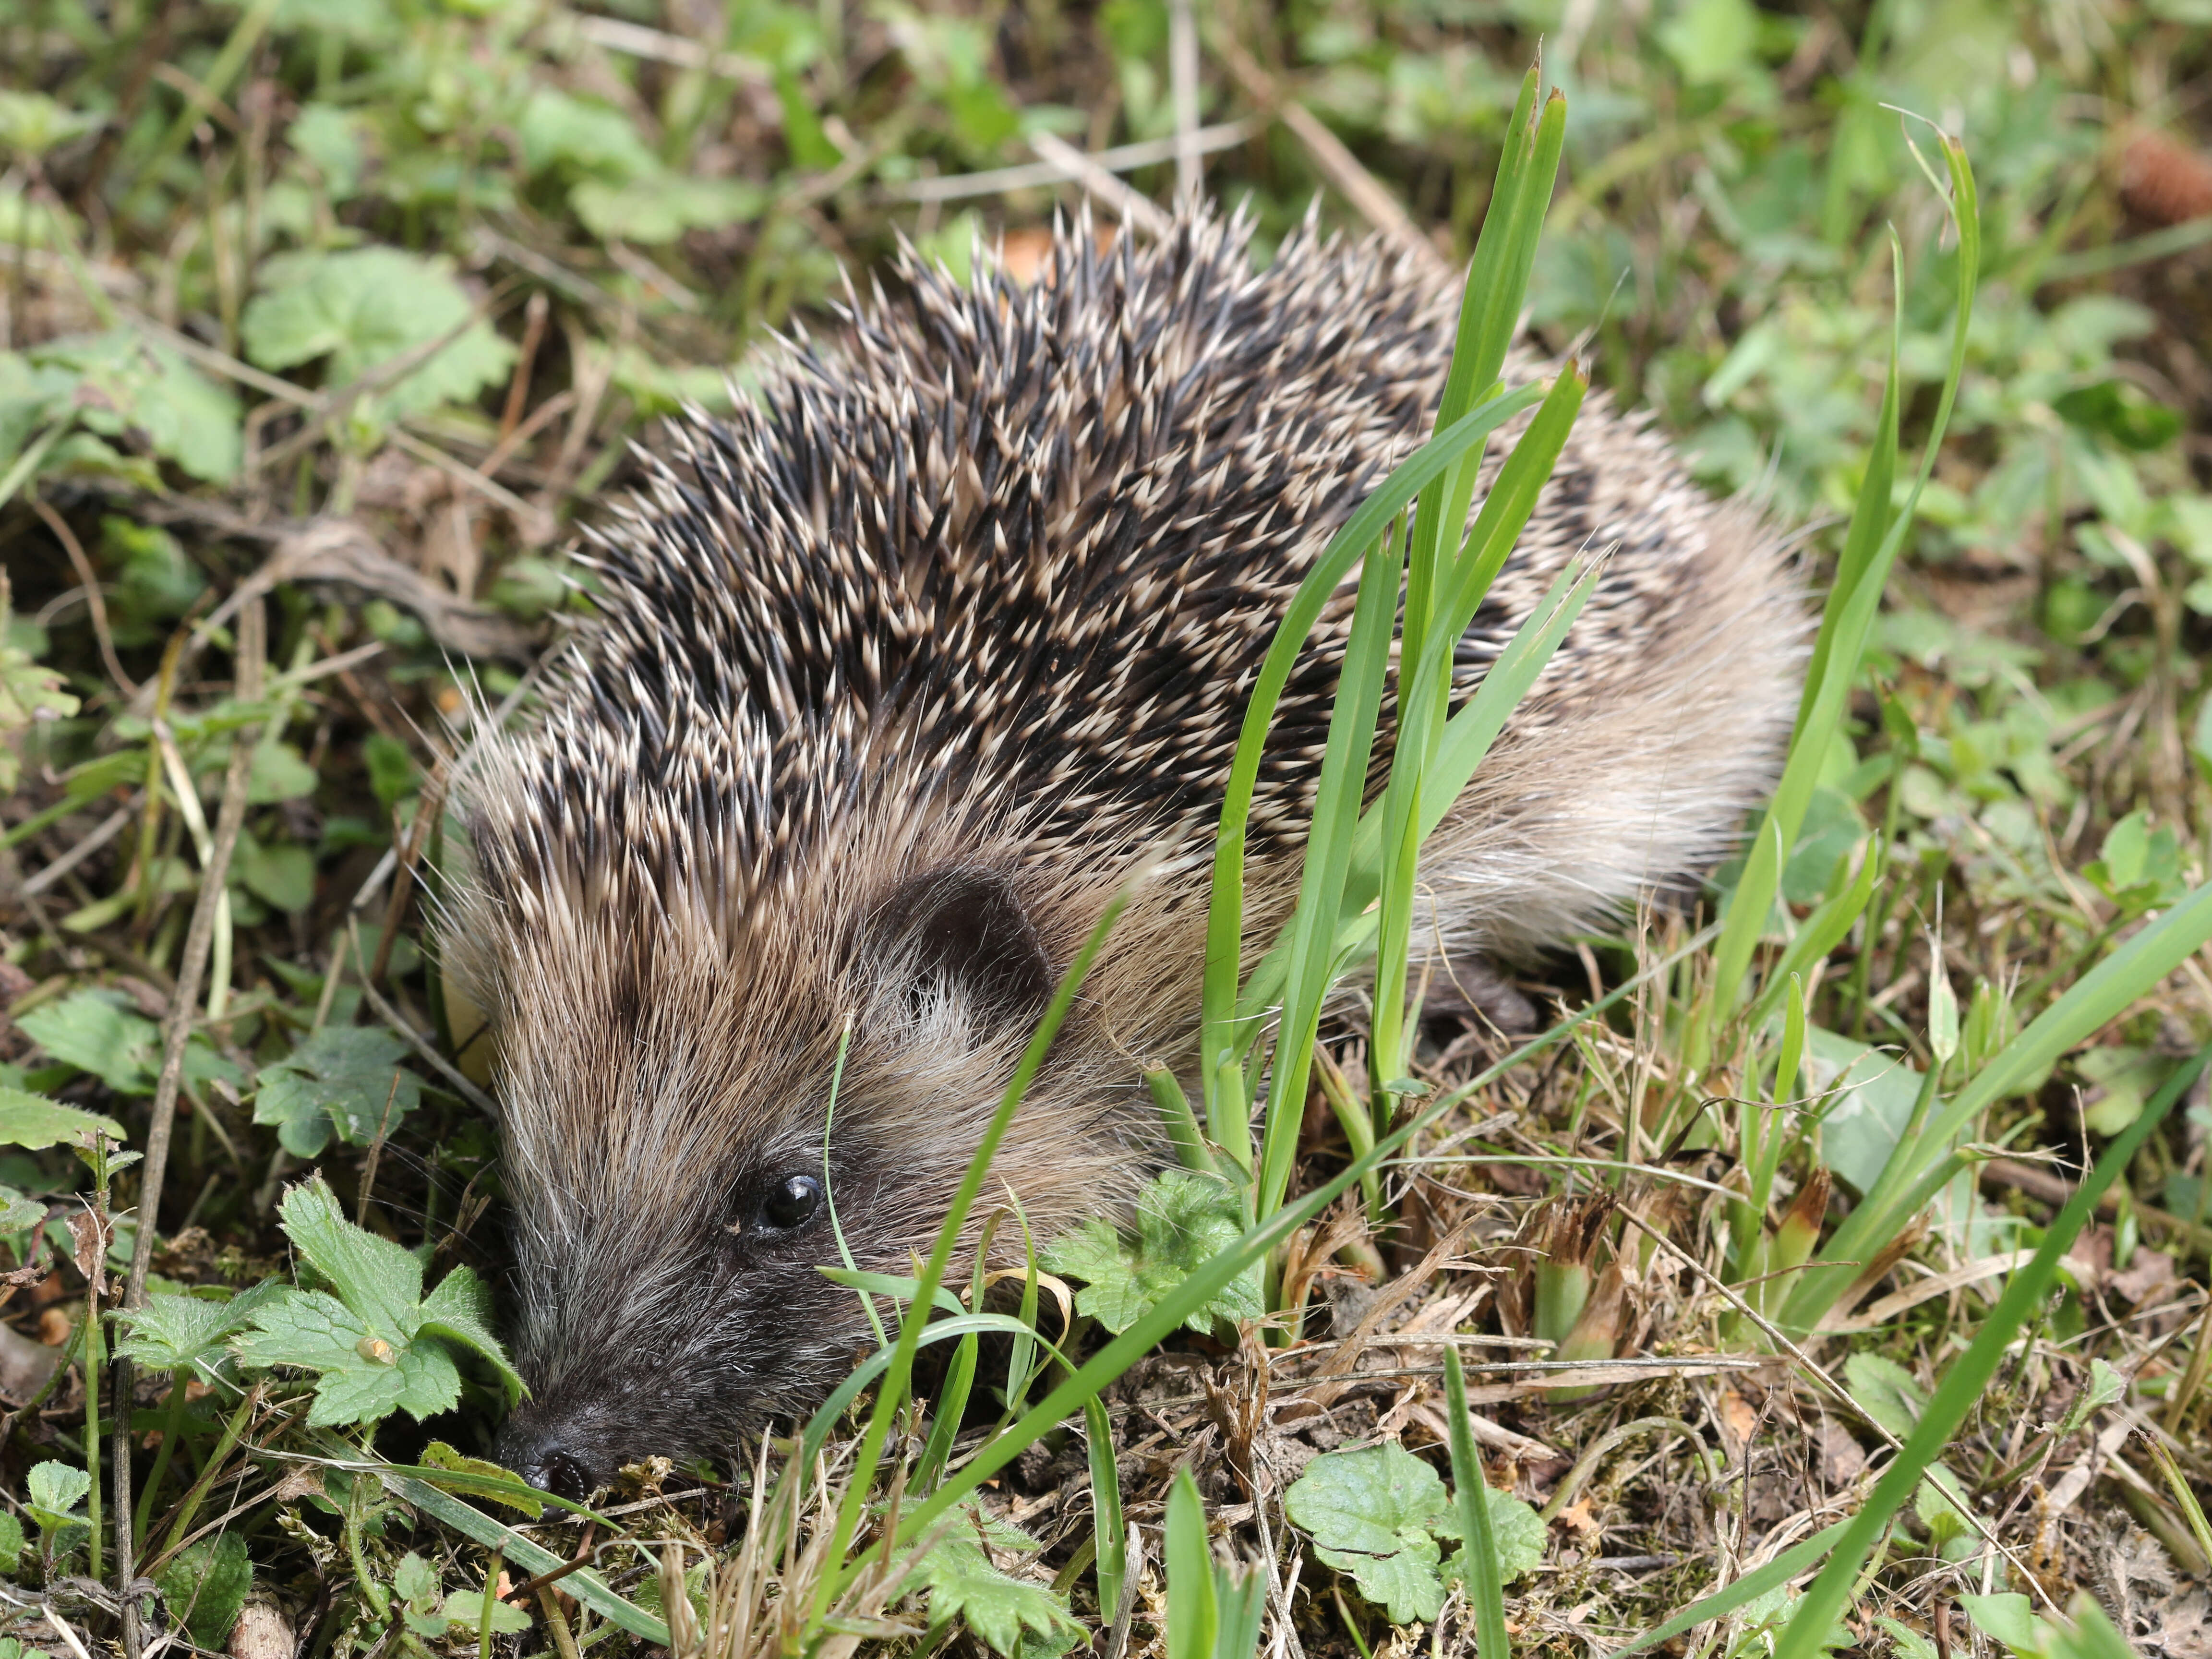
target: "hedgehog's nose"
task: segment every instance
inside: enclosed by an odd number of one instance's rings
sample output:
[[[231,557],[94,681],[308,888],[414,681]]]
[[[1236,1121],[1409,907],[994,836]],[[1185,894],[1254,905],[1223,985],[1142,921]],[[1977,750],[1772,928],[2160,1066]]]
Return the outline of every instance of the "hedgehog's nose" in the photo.
[[[534,1431],[529,1425],[511,1419],[500,1434],[497,1449],[500,1462],[533,1486],[574,1502],[584,1502],[594,1487],[589,1461],[580,1449],[565,1443],[558,1432]]]

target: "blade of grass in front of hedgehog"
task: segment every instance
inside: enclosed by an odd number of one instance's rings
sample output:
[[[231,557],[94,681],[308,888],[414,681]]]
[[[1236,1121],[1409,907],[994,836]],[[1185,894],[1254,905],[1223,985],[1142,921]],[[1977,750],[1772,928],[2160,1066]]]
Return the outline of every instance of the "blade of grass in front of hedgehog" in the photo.
[[[1291,938],[1254,1214],[1263,1218],[1281,1206],[1294,1160],[1314,1041],[1327,993],[1343,972],[1349,955],[1342,926],[1347,888],[1359,847],[1363,819],[1376,821],[1379,845],[1390,839],[1381,808],[1362,813],[1373,721],[1366,698],[1370,689],[1378,699],[1388,659],[1389,616],[1385,612],[1375,634],[1363,640],[1357,618],[1330,731]],[[1524,528],[1577,415],[1588,383],[1577,368],[1560,374],[1501,468],[1474,529],[1470,553],[1455,567],[1452,591],[1442,601],[1428,653],[1433,671],[1449,678],[1452,646]],[[1436,788],[1413,794],[1415,847],[1443,817],[1466,778],[1445,790],[1442,776]],[[1387,559],[1388,601],[1395,612],[1397,586],[1395,558]],[[1401,860],[1402,898],[1410,907],[1414,869]],[[1400,939],[1395,981],[1404,984],[1407,939]],[[1343,685],[1358,685],[1360,701],[1347,710]],[[1418,765],[1427,737],[1425,726],[1410,750]],[[1386,1096],[1375,1107],[1377,1126],[1387,1126]],[[1369,576],[1364,574],[1360,605],[1367,606]],[[1340,749],[1340,720],[1351,735]],[[1346,761],[1356,744],[1358,761]]]
[[[871,1495],[892,1420],[906,1402],[914,1357],[939,1285],[995,1154],[1079,990],[1128,901],[1132,889],[1126,885],[1110,902],[1064,975],[1013,1073],[957,1192],[905,1313],[837,1515],[829,1559],[845,1563],[863,1510]],[[808,1620],[810,1637],[829,1613],[836,1586],[826,1576],[818,1589]]]
[[[1461,1525],[1465,1593],[1475,1620],[1477,1659],[1510,1659],[1510,1650],[1503,1602],[1503,1576],[1491,1519],[1486,1478],[1472,1436],[1462,1361],[1456,1347],[1445,1349],[1445,1384],[1453,1484]]]
[[[1919,501],[1930,475],[1962,381],[1979,266],[1981,231],[1974,178],[1963,147],[1948,135],[1940,135],[1951,186],[1948,207],[1959,236],[1952,347],[1947,373],[1915,480],[1900,508],[1891,505],[1900,400],[1899,377],[1904,295],[1901,254],[1893,236],[1893,325],[1888,375],[1875,445],[1850,526],[1837,580],[1828,597],[1781,781],[1751,842],[1743,871],[1729,899],[1709,996],[1694,1016],[1686,1046],[1685,1064],[1693,1073],[1705,1072],[1721,1024],[1733,1014],[1747,985],[1754,951],[1765,929],[1780,879],[1856,680],[1891,569],[1911,528]]]
[[[1460,1087],[1436,1099],[1331,1177],[1245,1231],[1235,1243],[1212,1255],[1158,1299],[1152,1309],[1068,1375],[1012,1426],[979,1448],[931,1495],[898,1519],[899,1538],[903,1544],[926,1534],[951,1506],[962,1501],[1170,1336],[1185,1320],[1375,1169],[1381,1169],[1419,1133],[1513,1069],[1558,1044],[1709,946],[1715,930],[1707,929],[1666,956],[1656,959],[1609,992],[1515,1049]],[[847,1382],[817,1413],[806,1431],[808,1446],[815,1449],[865,1381]],[[863,1369],[868,1379],[879,1373],[888,1358],[879,1352]]]
[[[1168,1501],[1164,1543],[1164,1566],[1167,1581],[1166,1659],[1213,1659],[1219,1610],[1203,1505],[1187,1468],[1176,1470]]]
[[[1102,1623],[1111,1620],[1120,1601],[1127,1563],[1126,1528],[1110,1417],[1095,1394],[1084,1400],[1088,1465],[1092,1492],[1096,1577]]]
[[[1242,1064],[1264,1024],[1263,1013],[1247,1013],[1238,1005],[1243,934],[1243,867],[1250,815],[1267,733],[1289,676],[1324,607],[1352,567],[1425,485],[1516,415],[1539,401],[1540,390],[1532,386],[1487,400],[1449,429],[1436,434],[1389,474],[1336,535],[1300,584],[1266,654],[1247,709],[1227,783],[1213,859],[1202,994],[1200,1075],[1208,1137],[1248,1173],[1254,1163],[1249,1128],[1249,1101]]]
[[[1384,1085],[1403,1074],[1406,988],[1419,837],[1414,830],[1427,773],[1449,704],[1451,656],[1438,674],[1432,647],[1440,635],[1456,643],[1443,596],[1464,555],[1455,544],[1462,537],[1484,452],[1477,449],[1465,455],[1419,498],[1408,552],[1399,690],[1400,720],[1382,808],[1383,869],[1370,1059],[1374,1108],[1377,1122],[1387,1122],[1390,1100]],[[1497,383],[1516,327],[1541,221],[1536,204],[1548,202],[1556,178],[1565,125],[1565,100],[1555,93],[1538,117],[1535,110],[1541,59],[1528,71],[1508,131],[1491,200],[1465,284],[1455,343],[1434,425],[1446,428]]]

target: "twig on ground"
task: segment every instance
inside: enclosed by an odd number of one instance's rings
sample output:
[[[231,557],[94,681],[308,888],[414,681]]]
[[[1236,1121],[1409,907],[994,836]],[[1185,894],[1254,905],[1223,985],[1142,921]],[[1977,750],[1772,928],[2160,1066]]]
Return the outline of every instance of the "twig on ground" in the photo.
[[[1030,144],[1041,159],[1063,169],[1067,176],[1113,213],[1125,226],[1140,228],[1156,240],[1164,240],[1172,231],[1169,216],[1155,204],[1081,151],[1050,132],[1040,131],[1031,136]]]
[[[30,505],[63,547],[82,587],[97,645],[107,671],[127,698],[137,695],[139,684],[124,670],[116,653],[103,596],[96,574],[82,546],[64,520],[43,499],[33,493],[27,497]]]

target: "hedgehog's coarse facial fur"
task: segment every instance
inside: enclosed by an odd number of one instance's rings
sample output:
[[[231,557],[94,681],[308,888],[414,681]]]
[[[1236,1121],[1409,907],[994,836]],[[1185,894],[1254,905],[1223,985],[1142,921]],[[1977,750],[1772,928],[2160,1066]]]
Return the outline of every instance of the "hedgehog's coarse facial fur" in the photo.
[[[555,670],[532,726],[486,745],[461,781],[473,859],[441,921],[447,968],[493,1021],[520,1288],[516,1347],[533,1396],[506,1431],[508,1460],[574,1488],[641,1455],[720,1452],[763,1417],[809,1406],[842,1374],[866,1327],[856,1299],[813,1271],[838,1258],[825,1212],[781,1230],[759,1224],[768,1196],[823,1170],[824,1120],[840,1037],[851,1034],[829,1148],[829,1190],[858,1264],[896,1272],[933,1236],[1049,983],[1147,848],[1179,848],[1120,922],[993,1168],[1039,1235],[1124,1206],[1159,1152],[1141,1069],[1194,1071],[1210,830],[1258,662],[1305,571],[1371,487],[1420,441],[1449,359],[1456,298],[1401,256],[1297,234],[1255,272],[1243,226],[1194,215],[1158,243],[1099,255],[1085,226],[1060,238],[1049,276],[1023,287],[980,259],[969,285],[909,263],[899,299],[852,300],[834,349],[801,345],[763,369],[759,401],[672,426],[645,492],[595,534],[601,620]],[[1705,498],[1654,432],[1591,397],[1511,558],[1471,619],[1454,666],[1456,707],[1577,554],[1612,554],[1578,621],[1424,852],[1420,951],[1528,957],[1724,852],[1771,783],[1796,702],[1804,634],[1800,585],[1755,513]],[[1289,910],[1352,605],[1333,599],[1283,691],[1253,805],[1246,885],[1249,946],[1264,948]]]

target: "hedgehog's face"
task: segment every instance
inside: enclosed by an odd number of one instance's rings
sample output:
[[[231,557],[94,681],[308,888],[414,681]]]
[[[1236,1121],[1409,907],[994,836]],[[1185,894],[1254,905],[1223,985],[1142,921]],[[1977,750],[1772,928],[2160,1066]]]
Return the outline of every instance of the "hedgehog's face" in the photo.
[[[933,871],[868,900],[836,939],[764,944],[750,954],[690,951],[665,927],[649,945],[577,952],[550,946],[532,953],[536,982],[509,978],[501,1019],[501,1079],[521,1309],[515,1356],[533,1395],[501,1431],[501,1459],[538,1485],[580,1497],[632,1460],[724,1454],[775,1416],[806,1410],[850,1370],[870,1341],[860,1299],[821,1273],[848,1249],[860,1267],[901,1273],[934,1232],[1052,983],[1049,963],[1010,884],[999,876],[961,867]],[[995,1167],[1030,1198],[1018,1156]]]

